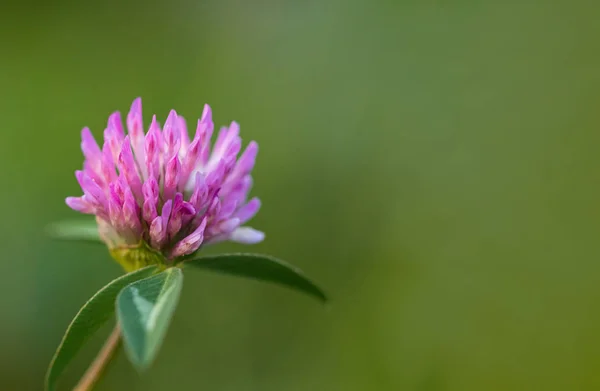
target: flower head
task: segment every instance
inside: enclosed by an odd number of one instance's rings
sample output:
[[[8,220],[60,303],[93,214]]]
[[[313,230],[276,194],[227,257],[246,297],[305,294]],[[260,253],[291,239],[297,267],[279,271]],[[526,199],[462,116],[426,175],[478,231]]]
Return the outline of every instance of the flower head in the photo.
[[[172,109],[162,128],[154,116],[147,132],[143,128],[141,99],[137,98],[133,103],[126,119],[126,134],[119,111],[109,117],[101,149],[87,127],[83,129],[81,146],[85,159],[83,169],[75,174],[84,196],[66,198],[67,205],[78,212],[96,215],[100,234],[115,258],[129,270],[153,261],[147,259],[154,257],[169,263],[196,251],[204,244],[228,240],[250,244],[260,242],[264,237],[263,233],[243,225],[258,212],[261,203],[257,198],[247,199],[252,183],[251,173],[259,146],[252,140],[238,159],[242,144],[237,123],[221,128],[213,146],[211,140],[214,126],[210,107],[206,104],[192,139],[188,133],[185,120]]]

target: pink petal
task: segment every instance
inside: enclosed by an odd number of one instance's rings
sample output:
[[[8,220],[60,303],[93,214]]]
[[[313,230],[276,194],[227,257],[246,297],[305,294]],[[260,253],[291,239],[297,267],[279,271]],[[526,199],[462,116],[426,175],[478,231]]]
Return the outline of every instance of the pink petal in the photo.
[[[166,230],[164,226],[163,220],[161,216],[157,216],[152,222],[150,226],[149,233],[151,244],[154,249],[160,250],[165,244],[167,239]]]
[[[116,131],[116,135],[122,140],[125,136],[124,130],[123,127],[123,123],[120,112],[116,111],[109,116],[108,123],[108,127],[112,128]]]
[[[183,200],[183,195],[180,193],[176,193],[173,203],[173,207],[167,228],[167,233],[170,238],[175,237],[177,233],[178,233],[182,226],[182,222],[183,218],[182,214]]]
[[[68,206],[72,209],[79,212],[87,214],[94,214],[95,212],[95,208],[84,200],[82,197],[67,197],[65,201]]]
[[[133,102],[130,111],[127,116],[127,123],[128,133],[130,137],[133,153],[137,161],[142,163],[145,162],[145,143],[143,123],[142,112],[142,105],[141,98],[136,98]],[[141,163],[139,169],[140,167],[142,177],[147,177],[146,167]]]
[[[120,152],[122,143],[124,138],[121,138],[117,130],[113,127],[110,126],[105,129],[104,134],[104,148],[108,148],[112,156],[112,160],[117,163],[118,157]]]
[[[167,159],[171,159],[174,156],[178,154],[181,144],[179,125],[177,114],[175,110],[171,110],[163,128],[163,135],[164,141],[166,148],[166,155]]]
[[[174,196],[178,186],[179,182],[179,178],[181,166],[179,161],[179,157],[175,154],[167,164],[165,175],[164,192],[164,199],[170,199]]]
[[[125,193],[125,198],[123,206],[123,217],[125,226],[131,231],[135,238],[141,239],[142,233],[142,227],[141,223],[139,219],[138,206],[131,191],[128,189]]]
[[[236,213],[236,217],[240,218],[240,224],[244,224],[256,215],[259,210],[261,206],[261,202],[258,198],[254,198],[245,205],[238,209]]]
[[[89,128],[85,127],[82,131],[81,136],[82,137],[81,148],[86,159],[95,167],[99,165],[101,160],[101,151]]]
[[[149,176],[151,177],[144,183],[143,188],[144,201],[143,208],[143,217],[145,221],[150,225],[157,216],[157,212],[159,196],[159,188],[158,184],[156,180],[153,176]]]
[[[204,177],[201,173],[197,173],[195,180],[194,192],[190,198],[190,202],[196,210],[200,210],[201,207],[205,200],[208,190]]]
[[[226,220],[219,224],[219,232],[223,234],[228,234],[235,230],[235,229],[239,227],[240,223],[240,222],[239,218],[233,218]]]
[[[154,115],[148,132],[145,138],[145,162],[147,175],[152,176],[158,180],[160,176],[161,169],[160,164],[160,155],[161,151],[160,138],[160,128],[156,120],[156,116]]]
[[[197,250],[201,245],[203,241],[204,237],[204,231],[206,227],[207,222],[206,217],[193,233],[188,236],[176,244],[171,253],[170,256],[171,259],[179,257],[185,255],[190,254]]]
[[[201,119],[198,121],[198,125],[196,133],[196,138],[200,140],[200,160],[203,164],[207,164],[210,153],[210,143],[214,129],[214,124],[212,118],[212,111],[209,105],[205,105]]]
[[[188,133],[187,125],[185,120],[182,116],[178,116],[178,123],[179,127],[181,144],[180,151],[180,155],[185,155],[187,152],[188,148],[190,144],[190,137]]]
[[[81,171],[76,171],[76,177],[78,180],[86,198],[95,208],[107,211],[108,207],[106,197],[101,187],[86,173]]]
[[[254,167],[258,150],[258,144],[252,140],[247,147],[238,160],[235,167],[230,176],[232,180],[237,180],[243,177],[252,171]]]
[[[121,152],[119,155],[118,166],[119,170],[124,174],[131,189],[134,195],[137,200],[143,200],[142,188],[142,184],[132,152],[130,140],[129,136],[126,136],[123,142]]]
[[[168,223],[171,215],[173,204],[173,200],[169,200],[164,203],[161,214],[164,229],[166,234],[166,228],[168,227]]]

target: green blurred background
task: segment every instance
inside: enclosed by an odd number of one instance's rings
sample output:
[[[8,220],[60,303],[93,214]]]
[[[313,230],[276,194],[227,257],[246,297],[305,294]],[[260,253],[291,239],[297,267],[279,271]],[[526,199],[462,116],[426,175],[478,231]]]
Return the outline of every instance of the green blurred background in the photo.
[[[589,0],[535,1],[414,0],[178,1],[168,2],[3,2],[0,11],[0,115],[3,129],[0,144],[2,283],[0,287],[0,390],[41,390],[45,369],[69,321],[89,296],[121,272],[102,247],[51,241],[44,236],[43,227],[54,220],[78,217],[64,205],[65,196],[81,194],[72,172],[82,165],[79,130],[86,125],[100,138],[108,115],[116,109],[126,113],[133,98],[142,95],[146,122],[154,112],[162,121],[173,107],[190,121],[200,116],[204,102],[212,105],[217,126],[239,120],[245,142],[254,139],[261,144],[253,194],[263,199],[263,208],[252,225],[267,232],[267,240],[250,250],[275,254],[300,266],[333,297],[328,309],[297,293],[274,286],[189,270],[180,305],[162,351],[150,372],[140,378],[121,354],[98,390],[330,391],[352,390],[595,390],[600,388],[600,51],[600,3]],[[62,390],[72,387],[102,342],[106,329],[85,348],[63,379]],[[243,246],[226,244],[208,251],[248,250]]]

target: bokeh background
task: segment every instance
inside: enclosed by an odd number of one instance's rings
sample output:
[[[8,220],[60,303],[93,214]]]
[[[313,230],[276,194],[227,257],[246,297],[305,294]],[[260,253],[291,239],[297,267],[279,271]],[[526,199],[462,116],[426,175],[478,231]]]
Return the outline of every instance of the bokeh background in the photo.
[[[0,197],[2,272],[0,287],[0,390],[41,390],[47,365],[69,321],[89,296],[121,272],[102,247],[50,241],[43,232],[49,222],[78,216],[64,205],[64,197],[80,193],[72,172],[81,166],[79,131],[88,125],[100,139],[108,115],[116,109],[126,113],[133,98],[143,96],[145,121],[155,112],[162,121],[172,107],[191,121],[200,115],[204,102],[213,105],[216,126],[239,120],[245,142],[255,138],[261,146],[253,194],[262,197],[264,207],[252,225],[267,232],[267,240],[250,250],[271,253],[297,264],[328,291],[332,303],[325,308],[308,298],[279,287],[189,270],[182,299],[163,349],[151,371],[140,378],[121,354],[98,390],[330,391],[401,390],[411,391],[464,390],[597,390],[600,386],[600,148],[600,4],[590,0],[520,1],[418,0],[201,1],[177,0],[168,2],[3,2],[0,9]],[[101,344],[106,328],[82,351],[61,382],[63,390],[71,388]],[[248,250],[241,246],[228,244],[207,250],[213,252]]]

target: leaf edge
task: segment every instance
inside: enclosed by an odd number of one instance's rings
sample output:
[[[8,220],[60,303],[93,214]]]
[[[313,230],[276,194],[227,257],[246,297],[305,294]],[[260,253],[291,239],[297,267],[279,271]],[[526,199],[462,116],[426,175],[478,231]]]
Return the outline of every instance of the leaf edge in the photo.
[[[330,303],[330,299],[323,289],[309,278],[303,270],[296,266],[272,255],[256,253],[234,252],[235,253],[230,253],[207,255],[187,258],[182,262],[184,266],[188,265],[211,272],[220,274],[246,278],[261,282],[267,282],[292,289],[312,296],[320,300],[324,304]],[[214,262],[221,258],[231,257],[234,256],[243,256],[264,258],[294,272],[298,276],[302,278],[314,290],[310,292],[276,281],[267,281],[262,279],[249,276],[237,275],[231,274],[224,271],[213,268],[204,267],[200,262],[204,260],[210,260]]]
[[[144,268],[136,270],[136,271],[122,275],[114,279],[94,293],[80,308],[67,327],[62,337],[60,342],[53,355],[45,375],[44,378],[44,391],[54,391],[56,383],[62,373],[57,374],[53,380],[51,377],[55,363],[59,356],[61,350],[75,322],[86,307],[99,295],[111,286],[116,282],[126,278],[132,274],[144,271],[154,271],[148,276],[152,276],[155,271],[159,269],[156,265],[151,265]],[[64,370],[70,362],[69,360],[63,369]]]
[[[143,364],[139,363],[136,359],[131,358],[137,356],[132,352],[132,349],[127,341],[120,319],[121,317],[118,303],[123,292],[132,285],[157,276],[163,273],[171,273],[175,272],[182,282],[178,284],[178,290],[175,304],[169,318],[172,318],[178,305],[183,285],[183,280],[184,274],[180,267],[174,266],[161,271],[155,274],[133,282],[124,287],[119,293],[115,299],[115,312],[119,326],[124,349],[128,360],[139,373],[145,372],[154,362],[162,345],[162,340],[156,347],[156,352],[149,361]],[[159,296],[164,292],[164,288],[167,284],[166,283],[170,278],[175,278],[170,275],[165,278],[165,282],[158,296]],[[168,325],[165,334],[165,338],[168,331]]]

